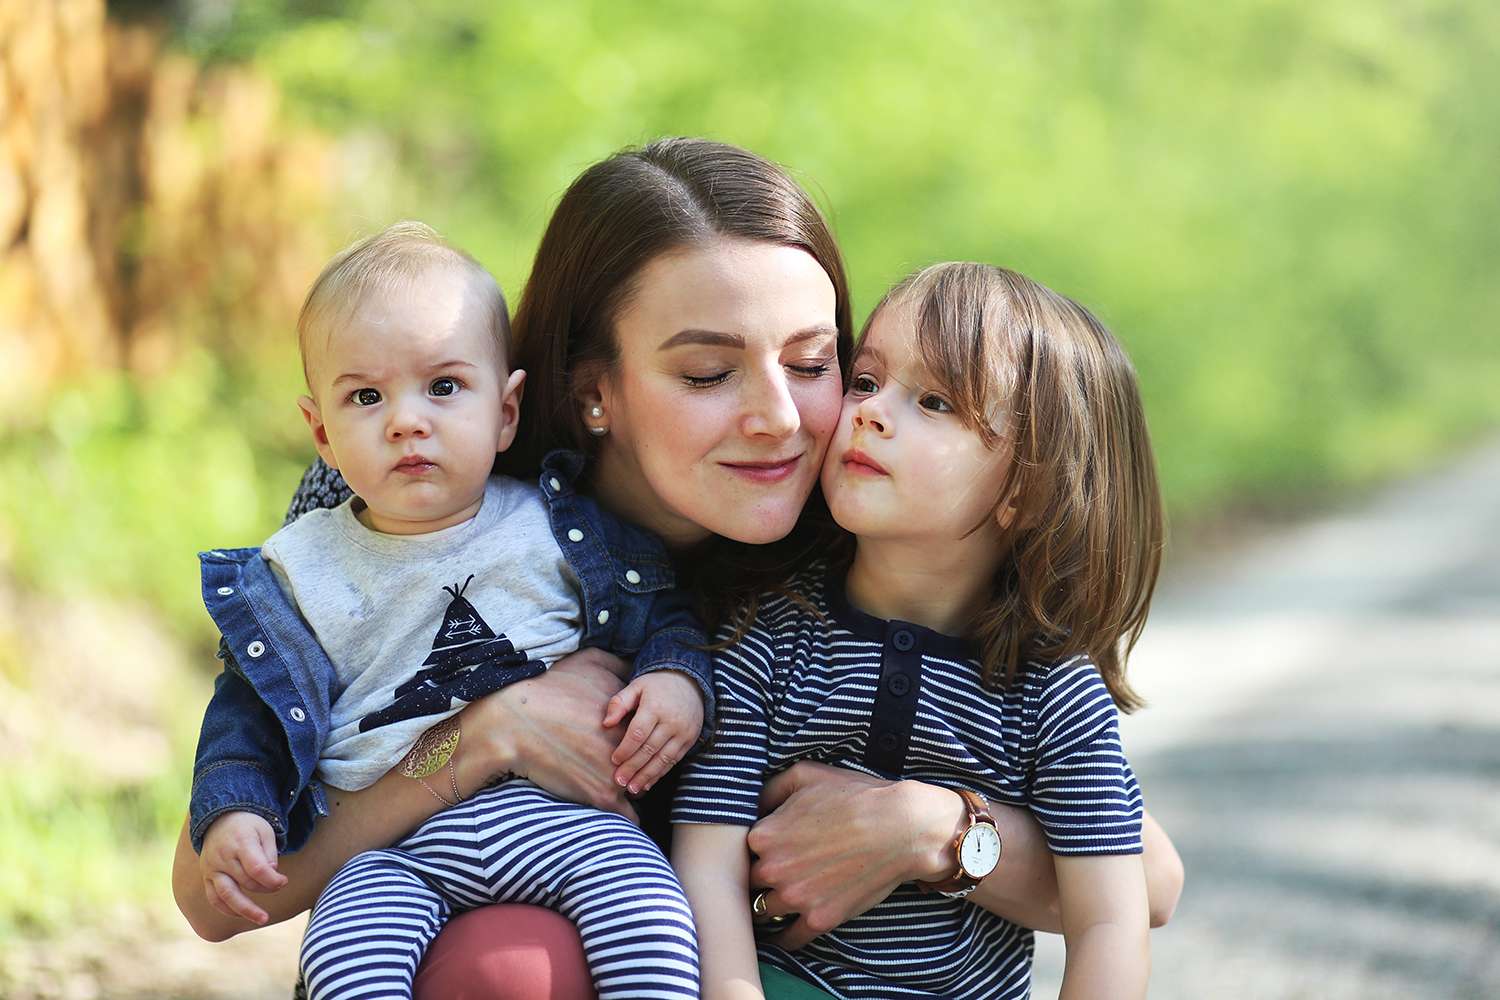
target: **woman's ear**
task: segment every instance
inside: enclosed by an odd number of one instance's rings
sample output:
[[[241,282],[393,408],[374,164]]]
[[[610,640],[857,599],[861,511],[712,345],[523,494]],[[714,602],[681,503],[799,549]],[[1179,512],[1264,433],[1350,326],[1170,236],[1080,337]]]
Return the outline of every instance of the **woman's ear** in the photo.
[[[613,397],[607,373],[600,366],[590,366],[575,373],[573,395],[585,428],[596,437],[602,436],[608,432],[610,417],[610,402]]]

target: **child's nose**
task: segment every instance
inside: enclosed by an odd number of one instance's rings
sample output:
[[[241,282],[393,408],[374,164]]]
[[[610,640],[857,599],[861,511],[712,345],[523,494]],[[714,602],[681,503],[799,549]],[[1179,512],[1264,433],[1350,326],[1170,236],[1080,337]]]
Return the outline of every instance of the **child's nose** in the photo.
[[[431,426],[419,406],[407,403],[393,409],[387,433],[390,439],[395,440],[407,437],[425,437],[430,434]]]
[[[873,408],[866,404],[860,406],[853,415],[853,423],[855,428],[868,428],[877,434],[884,434],[886,429],[885,423]]]

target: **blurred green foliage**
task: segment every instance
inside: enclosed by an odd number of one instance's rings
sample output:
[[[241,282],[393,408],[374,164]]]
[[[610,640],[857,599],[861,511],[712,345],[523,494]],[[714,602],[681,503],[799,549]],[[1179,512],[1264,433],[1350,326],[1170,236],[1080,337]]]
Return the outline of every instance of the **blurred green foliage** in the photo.
[[[364,184],[352,192],[352,212],[368,227],[404,214],[426,218],[482,257],[514,295],[552,203],[576,173],[616,148],[667,134],[701,134],[743,144],[791,166],[832,213],[848,257],[861,312],[900,274],[937,259],[974,258],[1014,267],[1093,306],[1118,329],[1140,367],[1171,507],[1180,514],[1413,469],[1499,419],[1500,189],[1493,181],[1500,155],[1500,10],[1484,0],[1298,0],[1009,2],[663,0],[646,6],[591,0],[476,4],[463,0],[242,0],[227,21],[189,23],[185,41],[209,58],[251,59],[282,82],[298,112],[347,137],[346,157]]]

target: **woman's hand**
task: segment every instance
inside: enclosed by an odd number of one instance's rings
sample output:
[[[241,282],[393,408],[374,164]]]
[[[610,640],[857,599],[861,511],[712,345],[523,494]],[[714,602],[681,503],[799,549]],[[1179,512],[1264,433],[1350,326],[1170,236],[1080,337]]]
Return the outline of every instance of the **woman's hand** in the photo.
[[[798,920],[775,939],[780,946],[794,950],[874,906],[905,880],[946,877],[942,871],[961,817],[967,815],[961,798],[954,792],[918,782],[890,782],[852,771],[804,761],[767,781],[761,800],[763,818],[750,830],[748,842],[752,855],[751,888],[769,890],[765,897],[769,917],[800,913]]]
[[[943,881],[957,872],[953,843],[968,821],[967,810],[956,791],[916,781],[887,781],[849,770],[803,761],[767,781],[761,797],[762,819],[749,831],[748,844],[755,858],[750,872],[751,889],[766,889],[767,918],[800,913],[800,917],[775,939],[780,946],[793,950],[873,907],[905,880]],[[1061,933],[1062,925],[1055,863],[1042,829],[1028,809],[991,802],[990,807],[1004,844],[1000,864],[967,899],[1011,921],[1034,930]],[[1152,926],[1161,926],[1170,918],[1183,885],[1182,864],[1169,838],[1147,813],[1143,825],[1144,856]]]
[[[465,798],[508,773],[522,776],[564,799],[638,819],[622,788],[614,780],[615,766],[610,759],[619,743],[619,732],[605,729],[601,723],[610,699],[622,688],[629,669],[622,659],[597,648],[585,648],[566,656],[537,677],[512,684],[467,706],[460,715],[461,739],[455,758],[456,779]]]

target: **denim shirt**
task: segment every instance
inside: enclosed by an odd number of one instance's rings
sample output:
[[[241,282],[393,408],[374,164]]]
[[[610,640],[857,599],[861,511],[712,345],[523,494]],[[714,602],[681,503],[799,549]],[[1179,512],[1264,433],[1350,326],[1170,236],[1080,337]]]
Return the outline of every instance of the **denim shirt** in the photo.
[[[256,547],[200,552],[204,603],[222,634],[219,655],[226,662],[203,720],[190,803],[190,837],[198,851],[211,822],[225,811],[244,810],[264,817],[276,833],[279,853],[292,853],[303,847],[320,817],[328,815],[326,797],[314,773],[327,738],[337,681],[333,665],[281,588]],[[673,567],[660,540],[650,532],[616,519],[571,486],[584,461],[576,452],[554,451],[545,458],[540,483],[554,536],[580,581],[584,631],[579,645],[602,647],[633,660],[632,677],[667,668],[685,671],[698,684],[706,706],[700,748],[712,730],[715,709],[710,656],[702,647],[707,641],[687,593],[676,589]],[[537,674],[541,666],[512,675],[511,682]]]

